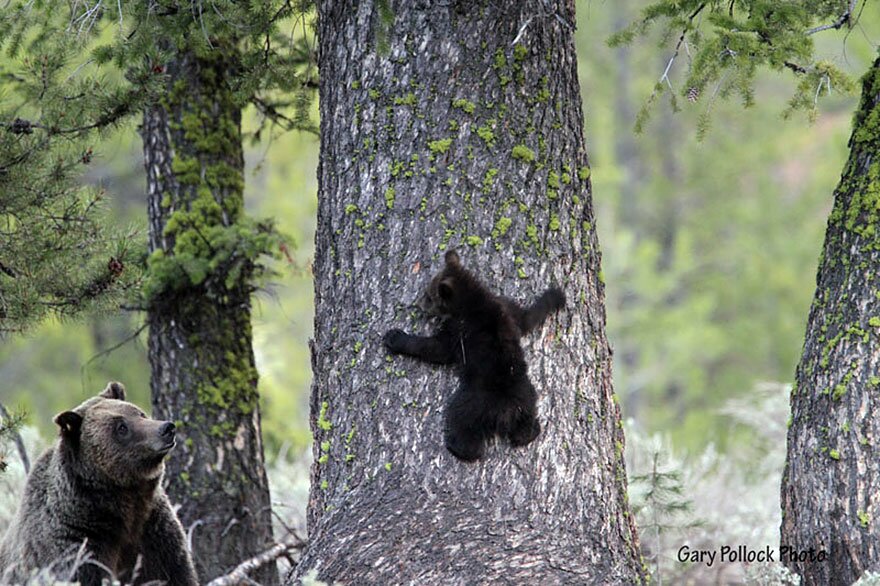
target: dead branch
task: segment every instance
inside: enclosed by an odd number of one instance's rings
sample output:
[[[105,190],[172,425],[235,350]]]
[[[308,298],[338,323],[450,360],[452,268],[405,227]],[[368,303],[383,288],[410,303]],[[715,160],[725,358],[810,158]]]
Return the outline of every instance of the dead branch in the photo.
[[[207,586],[236,586],[251,583],[248,577],[248,574],[271,562],[272,562],[294,550],[301,550],[305,545],[306,542],[296,537],[294,540],[284,542],[277,544],[260,554],[241,563],[231,572],[223,576],[218,577],[209,582]]]
[[[833,23],[823,25],[807,30],[805,34],[809,36],[822,31],[832,29],[841,29],[845,24],[852,27],[852,16],[857,4],[857,0],[850,0],[846,11]]]

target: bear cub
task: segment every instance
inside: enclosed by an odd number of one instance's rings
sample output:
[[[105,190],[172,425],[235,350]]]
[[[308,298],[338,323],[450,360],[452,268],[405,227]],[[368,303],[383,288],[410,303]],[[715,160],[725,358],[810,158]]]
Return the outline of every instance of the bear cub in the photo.
[[[388,330],[382,341],[391,353],[409,355],[434,364],[457,364],[461,384],[447,403],[445,413],[445,443],[448,450],[461,460],[474,461],[483,457],[487,441],[497,435],[510,441],[513,446],[525,446],[539,435],[541,427],[537,417],[537,394],[529,379],[520,338],[543,324],[547,317],[565,306],[565,295],[557,288],[549,288],[527,309],[509,299],[494,295],[470,272],[462,266],[458,254],[450,249],[445,256],[445,266],[433,279],[419,301],[421,308],[443,319],[436,334],[427,337],[411,335],[397,329]]]
[[[120,383],[111,382],[104,391],[73,409],[57,415],[54,420],[59,427],[59,440],[40,456],[29,475],[21,504],[0,546],[0,582],[23,581],[34,569],[49,568],[60,577],[67,578],[76,569],[75,580],[84,585],[100,586],[103,580],[117,579],[124,583],[196,586],[198,582],[183,530],[161,485],[165,457],[175,445],[174,423],[149,419],[142,410],[125,400],[125,389]],[[74,560],[84,543],[85,554],[77,565]]]

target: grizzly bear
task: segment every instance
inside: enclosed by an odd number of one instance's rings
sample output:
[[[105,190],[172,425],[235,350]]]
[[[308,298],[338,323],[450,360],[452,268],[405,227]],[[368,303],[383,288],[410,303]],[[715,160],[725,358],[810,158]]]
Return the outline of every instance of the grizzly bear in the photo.
[[[445,445],[452,454],[465,461],[475,461],[484,455],[486,443],[497,435],[507,439],[514,446],[526,446],[539,435],[541,427],[537,417],[537,394],[528,377],[527,366],[519,340],[524,335],[541,326],[550,314],[565,307],[565,295],[557,288],[549,288],[527,309],[512,300],[494,295],[470,272],[461,265],[459,255],[452,249],[445,254],[445,267],[430,283],[418,304],[427,312],[441,317],[443,321],[437,333],[428,337],[411,335],[394,328],[384,335],[384,344],[391,353],[409,355],[431,363],[458,365],[460,386],[447,403],[445,414]]]
[[[161,485],[165,457],[175,445],[174,423],[150,419],[135,405],[125,401],[125,389],[120,383],[111,382],[98,396],[90,398],[74,409],[57,415],[54,420],[59,428],[59,440],[41,455],[29,475],[20,507],[0,546],[0,583],[25,579],[37,568],[48,568],[60,578],[74,577],[83,585],[100,586],[104,579],[140,584],[148,582],[192,586],[198,584],[192,560],[186,546],[185,534]]]

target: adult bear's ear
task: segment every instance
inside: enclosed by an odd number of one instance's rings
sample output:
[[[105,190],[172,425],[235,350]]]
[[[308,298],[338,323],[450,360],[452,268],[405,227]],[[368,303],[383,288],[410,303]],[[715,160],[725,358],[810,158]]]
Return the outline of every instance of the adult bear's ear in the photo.
[[[447,302],[451,301],[454,295],[454,280],[450,277],[441,280],[438,285],[438,293],[441,299]]]
[[[98,396],[110,399],[125,400],[126,394],[124,386],[120,383],[111,381],[103,391]]]
[[[449,265],[460,266],[460,260],[459,256],[455,250],[448,250],[445,255],[445,262]]]
[[[69,439],[78,440],[80,435],[83,418],[78,413],[71,411],[66,411],[59,414],[54,418],[54,422],[59,426],[62,437]]]

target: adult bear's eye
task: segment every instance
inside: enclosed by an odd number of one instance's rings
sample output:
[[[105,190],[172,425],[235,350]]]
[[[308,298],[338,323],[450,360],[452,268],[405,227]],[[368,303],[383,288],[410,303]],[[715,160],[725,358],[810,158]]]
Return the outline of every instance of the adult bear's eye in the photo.
[[[129,432],[129,429],[127,425],[124,421],[120,421],[116,426],[115,432],[118,437],[123,438],[127,436]]]

